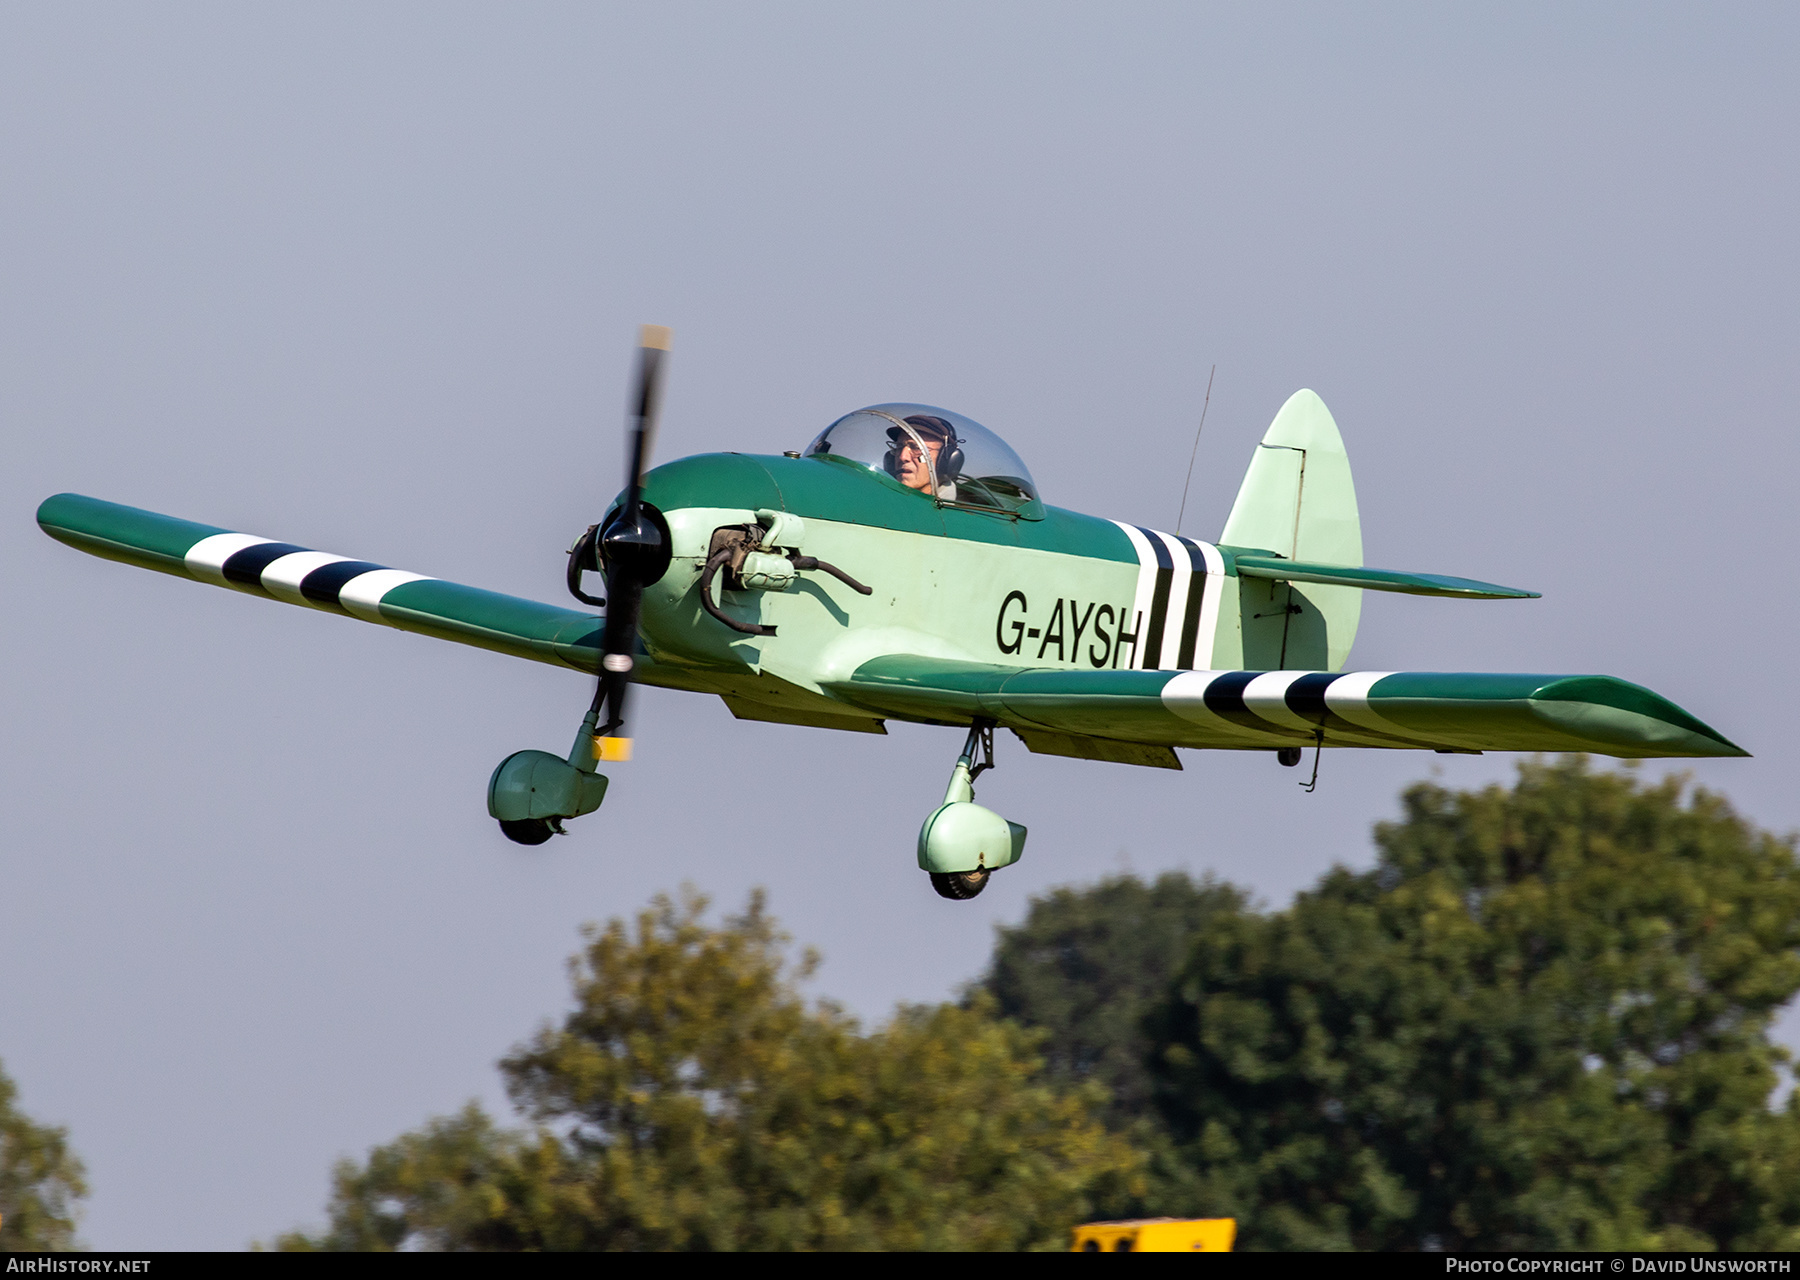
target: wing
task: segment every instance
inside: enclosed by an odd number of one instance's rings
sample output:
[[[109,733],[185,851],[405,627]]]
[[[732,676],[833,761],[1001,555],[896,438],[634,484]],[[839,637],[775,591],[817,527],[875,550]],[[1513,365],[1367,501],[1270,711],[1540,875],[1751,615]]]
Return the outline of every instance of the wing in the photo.
[[[36,514],[41,528],[53,538],[91,554],[251,594],[590,673],[595,672],[603,618],[278,541],[221,529],[79,495],[65,494],[46,499]]]
[[[1619,757],[1705,757],[1749,754],[1651,690],[1612,677],[1474,673],[1188,672],[1022,668],[892,655],[865,663],[830,692],[869,711],[898,718],[967,724],[973,716],[988,717],[1018,732],[1033,749],[1168,767],[1173,747],[1261,749],[1312,745],[1473,752],[1486,750],[1588,752]],[[1129,759],[1131,747],[1164,749],[1152,758]]]

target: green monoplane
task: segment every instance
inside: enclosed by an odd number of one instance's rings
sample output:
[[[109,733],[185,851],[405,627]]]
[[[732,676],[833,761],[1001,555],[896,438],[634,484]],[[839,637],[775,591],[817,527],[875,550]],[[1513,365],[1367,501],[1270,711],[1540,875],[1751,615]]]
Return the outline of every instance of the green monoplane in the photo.
[[[1491,600],[1537,594],[1460,578],[1365,568],[1350,465],[1334,420],[1311,390],[1290,397],[1262,439],[1217,544],[1046,506],[1019,456],[979,423],[933,406],[883,403],[839,418],[802,451],[776,456],[713,453],[648,468],[669,332],[645,327],[630,423],[626,488],[569,552],[568,587],[597,614],[533,602],[359,560],[66,493],[43,502],[37,520],[50,536],[97,556],[597,675],[598,689],[569,755],[519,751],[496,767],[488,808],[511,840],[536,845],[601,804],[608,784],[597,764],[630,759],[626,697],[633,681],[719,696],[737,718],[881,734],[887,719],[960,727],[968,733],[946,794],[919,831],[918,862],[944,897],[970,898],[1023,851],[1025,829],[974,803],[972,781],[992,764],[993,730],[1008,728],[1034,752],[1179,770],[1175,747],[1270,751],[1292,766],[1307,747],[1594,752],[1621,757],[1745,756],[1739,747],[1654,692],[1611,676],[1344,671],[1366,590]],[[605,599],[585,592],[586,572],[604,573]]]

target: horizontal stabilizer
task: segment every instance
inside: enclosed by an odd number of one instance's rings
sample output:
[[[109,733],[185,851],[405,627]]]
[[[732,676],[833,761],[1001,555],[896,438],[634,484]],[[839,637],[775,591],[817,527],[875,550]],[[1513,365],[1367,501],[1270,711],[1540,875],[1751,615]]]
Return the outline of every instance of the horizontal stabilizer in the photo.
[[[1323,584],[1429,596],[1478,599],[1539,598],[1541,593],[1463,578],[1291,560],[1275,556],[1242,553],[1234,555],[1235,568],[1241,577]]]

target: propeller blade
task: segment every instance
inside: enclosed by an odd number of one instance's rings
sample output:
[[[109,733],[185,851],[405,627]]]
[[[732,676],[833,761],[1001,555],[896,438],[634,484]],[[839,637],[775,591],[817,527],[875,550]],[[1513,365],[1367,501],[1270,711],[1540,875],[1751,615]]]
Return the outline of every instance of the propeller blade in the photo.
[[[643,477],[649,465],[661,399],[662,380],[672,333],[664,326],[644,325],[641,330],[637,380],[631,403],[624,502],[596,536],[605,568],[608,602],[598,685],[589,715],[596,759],[603,761],[623,761],[631,758],[632,740],[625,732],[627,699],[637,642],[643,589],[667,568],[667,527],[641,501]]]
[[[672,334],[668,326],[642,325],[640,335],[640,353],[631,435],[628,443],[627,502],[628,514],[633,515],[640,498],[643,476],[649,464],[660,405],[663,369],[670,346]]]

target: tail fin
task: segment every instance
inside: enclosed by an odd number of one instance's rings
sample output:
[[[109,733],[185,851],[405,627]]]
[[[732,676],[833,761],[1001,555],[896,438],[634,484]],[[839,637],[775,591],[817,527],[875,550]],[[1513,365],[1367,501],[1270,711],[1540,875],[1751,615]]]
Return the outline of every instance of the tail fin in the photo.
[[[1348,458],[1338,428],[1322,400],[1312,390],[1300,390],[1283,405],[1258,446],[1219,541],[1228,548],[1257,549],[1291,559],[1361,568],[1363,562],[1359,516]],[[1242,577],[1238,580],[1244,669],[1342,669],[1357,631],[1363,592],[1355,587],[1272,582]]]

